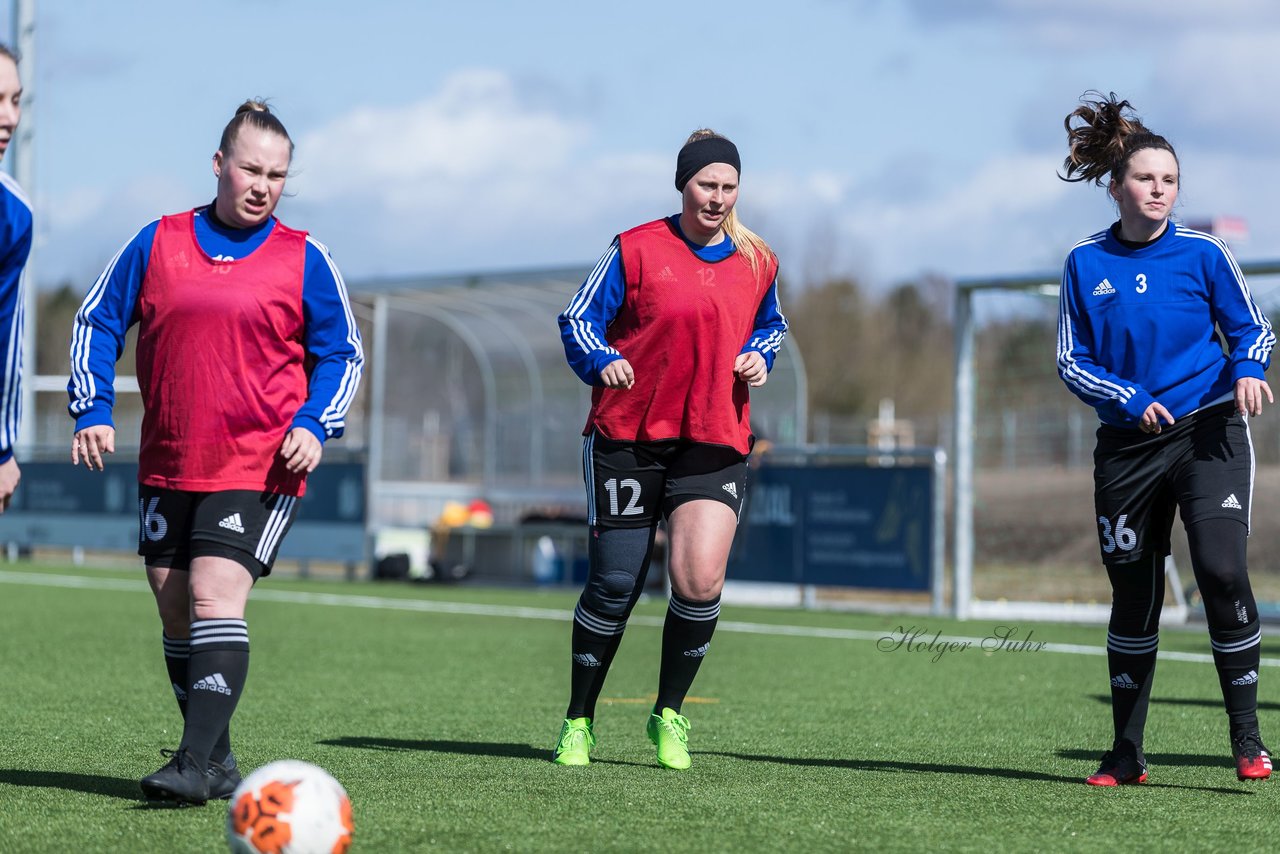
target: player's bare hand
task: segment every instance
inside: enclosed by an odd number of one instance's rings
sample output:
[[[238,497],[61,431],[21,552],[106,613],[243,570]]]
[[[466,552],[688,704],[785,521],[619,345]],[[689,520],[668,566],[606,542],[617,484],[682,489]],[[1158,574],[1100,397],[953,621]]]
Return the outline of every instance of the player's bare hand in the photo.
[[[1263,398],[1265,396],[1267,403],[1275,403],[1271,390],[1265,381],[1251,377],[1243,377],[1235,382],[1235,398],[1236,410],[1240,413],[1255,416],[1262,414]]]
[[[79,465],[83,459],[85,466],[92,470],[103,471],[105,467],[104,454],[113,454],[115,450],[114,443],[115,429],[108,425],[95,425],[76,432],[73,438],[71,458],[73,465]]]
[[[286,462],[286,469],[292,473],[311,473],[318,466],[324,449],[318,438],[307,428],[297,427],[289,431],[278,453]]]
[[[0,465],[0,514],[8,509],[11,499],[17,488],[20,478],[20,470],[15,457],[11,458]]]
[[[615,360],[607,365],[600,373],[601,380],[607,388],[620,389],[630,389],[634,384],[634,372],[628,361],[624,358]]]
[[[768,369],[764,358],[758,351],[752,351],[738,355],[734,364],[735,376],[752,387],[762,386],[767,381]]]
[[[1161,422],[1162,420],[1171,426],[1176,422],[1169,411],[1158,402],[1152,402],[1145,411],[1140,421],[1140,428],[1143,432],[1155,434],[1161,433],[1163,428]]]

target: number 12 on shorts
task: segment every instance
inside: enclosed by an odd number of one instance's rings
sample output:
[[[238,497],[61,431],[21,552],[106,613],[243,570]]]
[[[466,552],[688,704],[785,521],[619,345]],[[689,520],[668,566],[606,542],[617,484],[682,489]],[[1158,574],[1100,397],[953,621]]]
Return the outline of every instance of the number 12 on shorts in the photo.
[[[638,505],[641,493],[641,485],[637,480],[630,478],[623,479],[620,484],[616,478],[611,478],[604,482],[604,489],[608,492],[611,516],[617,516],[640,515],[644,513],[644,507]],[[619,494],[620,488],[630,493],[629,500],[625,508],[619,513]]]
[[[1124,552],[1132,551],[1137,543],[1137,534],[1133,529],[1126,527],[1127,514],[1121,514],[1116,521],[1113,528],[1111,521],[1104,516],[1099,516],[1098,521],[1101,526],[1102,548],[1105,554],[1112,554],[1118,549]]]

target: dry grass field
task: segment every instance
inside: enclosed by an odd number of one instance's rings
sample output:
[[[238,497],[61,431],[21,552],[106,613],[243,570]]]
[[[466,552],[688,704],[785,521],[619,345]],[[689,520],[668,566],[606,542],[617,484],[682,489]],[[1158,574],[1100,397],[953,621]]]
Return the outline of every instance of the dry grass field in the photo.
[[[976,475],[975,518],[975,594],[984,600],[998,598],[1091,601],[1109,601],[1109,587],[1099,557],[1096,528],[1093,522],[1091,470],[1046,467],[980,471]],[[1257,469],[1249,550],[1251,578],[1259,600],[1280,601],[1280,466],[1262,466]],[[1181,522],[1174,527],[1173,554],[1184,586],[1194,583]]]

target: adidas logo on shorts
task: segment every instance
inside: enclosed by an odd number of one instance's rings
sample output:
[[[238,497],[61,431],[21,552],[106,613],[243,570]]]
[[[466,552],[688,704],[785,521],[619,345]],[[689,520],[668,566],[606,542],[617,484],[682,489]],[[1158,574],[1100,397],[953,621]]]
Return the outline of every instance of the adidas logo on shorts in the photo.
[[[216,673],[202,679],[193,685],[193,690],[207,690],[227,695],[232,694],[231,690],[225,681],[221,673]]]
[[[1138,683],[1134,682],[1126,672],[1112,678],[1110,682],[1113,687],[1131,689],[1137,689],[1140,687]]]
[[[219,522],[219,526],[241,534],[245,533],[240,514],[236,512],[225,518]]]
[[[1116,293],[1115,289],[1111,284],[1108,279],[1104,278],[1095,288],[1092,293],[1095,296],[1107,295]]]
[[[1242,506],[1234,494],[1230,494],[1221,504],[1222,508],[1235,509],[1242,509]]]
[[[1250,670],[1249,672],[1238,678],[1231,681],[1232,686],[1240,686],[1256,684],[1258,680],[1258,675],[1255,670]]]
[[[738,499],[738,491],[737,493],[736,483],[732,482],[723,485],[722,489],[731,495],[734,499]]]

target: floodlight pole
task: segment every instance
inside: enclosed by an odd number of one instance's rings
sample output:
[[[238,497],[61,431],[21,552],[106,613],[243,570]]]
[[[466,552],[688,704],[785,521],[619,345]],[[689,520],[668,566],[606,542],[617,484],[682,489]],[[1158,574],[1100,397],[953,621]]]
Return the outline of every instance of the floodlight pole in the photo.
[[[953,509],[953,595],[952,614],[958,619],[967,619],[973,593],[972,584],[974,548],[973,533],[974,402],[975,396],[973,381],[974,337],[972,311],[972,291],[963,283],[956,283],[954,316],[955,346]]]

